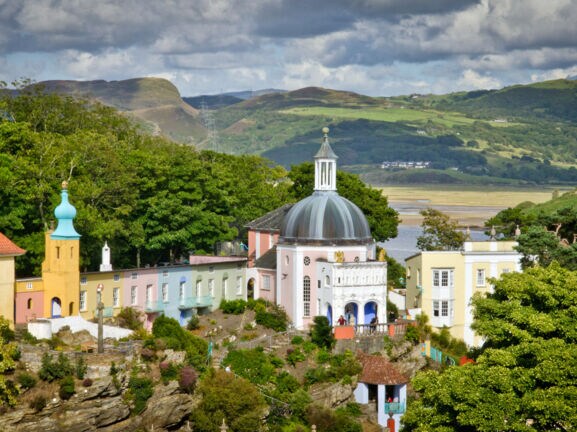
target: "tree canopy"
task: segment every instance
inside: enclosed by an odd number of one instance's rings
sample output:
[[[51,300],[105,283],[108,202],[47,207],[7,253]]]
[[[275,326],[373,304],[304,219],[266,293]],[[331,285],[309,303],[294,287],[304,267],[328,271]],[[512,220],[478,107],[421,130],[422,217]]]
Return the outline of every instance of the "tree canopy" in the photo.
[[[547,268],[539,267],[529,269],[524,273],[510,273],[495,281],[494,293],[485,296],[477,295],[473,298],[474,316],[473,329],[486,340],[474,364],[450,367],[443,372],[428,371],[418,374],[413,381],[414,388],[420,396],[409,405],[403,421],[405,431],[528,431],[575,430],[577,423],[577,310],[577,274],[554,263]]]
[[[423,235],[417,237],[417,248],[424,251],[451,250],[457,250],[461,248],[466,238],[465,234],[457,229],[457,222],[451,221],[449,216],[436,209],[429,208],[419,213],[424,217],[421,226],[423,230]]]

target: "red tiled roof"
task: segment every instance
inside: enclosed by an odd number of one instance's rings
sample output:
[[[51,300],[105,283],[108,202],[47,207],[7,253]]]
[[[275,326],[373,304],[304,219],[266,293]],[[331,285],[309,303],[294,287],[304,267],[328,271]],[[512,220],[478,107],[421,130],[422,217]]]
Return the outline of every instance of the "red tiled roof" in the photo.
[[[383,357],[367,355],[362,355],[359,359],[363,367],[363,369],[358,381],[369,384],[374,384],[395,385],[408,383],[410,380],[398,371],[394,364],[393,364]]]
[[[0,232],[0,256],[17,256],[22,255],[27,252],[15,244],[3,234]]]

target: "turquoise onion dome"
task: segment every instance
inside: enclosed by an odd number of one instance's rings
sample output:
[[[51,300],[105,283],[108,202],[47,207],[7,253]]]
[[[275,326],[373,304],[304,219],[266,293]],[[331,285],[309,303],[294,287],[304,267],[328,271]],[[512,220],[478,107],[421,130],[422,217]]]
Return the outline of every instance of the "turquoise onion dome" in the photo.
[[[55,208],[54,214],[57,220],[57,228],[51,235],[51,239],[79,239],[81,235],[76,232],[73,224],[73,220],[75,217],[77,212],[74,206],[69,203],[68,196],[68,184],[65,180],[62,184],[61,199],[61,203]]]

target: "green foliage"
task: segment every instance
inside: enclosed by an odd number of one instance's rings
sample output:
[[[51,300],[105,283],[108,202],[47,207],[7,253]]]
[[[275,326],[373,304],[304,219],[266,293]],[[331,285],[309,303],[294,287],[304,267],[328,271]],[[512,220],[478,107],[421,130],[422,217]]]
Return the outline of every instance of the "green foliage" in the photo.
[[[440,332],[438,333],[433,332],[431,335],[431,340],[432,344],[439,348],[444,352],[458,358],[467,354],[468,353],[468,349],[464,341],[453,337],[450,332],[449,328],[444,325]]]
[[[17,375],[17,381],[23,389],[27,390],[32,388],[36,385],[37,381],[36,377],[33,375],[27,372],[22,372]]]
[[[388,299],[387,300],[387,319],[389,322],[393,322],[399,317],[399,313],[398,308],[395,304]]]
[[[249,350],[230,350],[222,363],[226,366],[230,366],[234,373],[246,379],[255,384],[266,384],[272,380],[276,371],[277,366],[272,362],[271,357],[263,352],[263,350],[258,348]]]
[[[56,362],[49,353],[44,353],[42,359],[41,368],[38,374],[39,378],[45,381],[52,382],[52,381],[62,379],[67,376],[72,376],[75,371],[68,358],[61,352],[58,356]]]
[[[351,351],[346,351],[342,354],[331,355],[329,359],[316,368],[307,370],[305,374],[305,382],[309,385],[319,382],[335,382],[343,380],[350,380],[350,378],[359,374],[362,370],[362,366]]]
[[[235,300],[228,300],[222,299],[219,307],[223,313],[228,314],[233,314],[238,315],[244,313],[247,307],[247,302],[241,299]]]
[[[417,248],[424,251],[447,250],[457,250],[461,248],[466,238],[465,234],[457,230],[457,223],[450,220],[449,216],[435,209],[429,208],[419,213],[424,217],[421,225],[424,235],[417,237]]]
[[[10,323],[5,317],[1,316],[0,317],[0,337],[6,344],[15,340],[15,335],[14,331],[10,328]]]
[[[308,422],[317,426],[317,432],[362,432],[362,428],[360,423],[349,416],[349,413],[344,411],[331,411],[330,409],[317,405],[311,405],[308,410],[307,417]]]
[[[331,326],[327,317],[325,316],[315,316],[313,320],[313,325],[311,328],[311,341],[319,347],[329,349],[333,346],[335,341]]]
[[[577,410],[575,386],[577,379],[577,319],[575,313],[577,309],[577,274],[552,263],[548,268],[536,267],[521,273],[509,273],[494,282],[494,292],[485,296],[475,295],[472,302],[474,314],[473,329],[486,340],[475,364],[454,368],[449,368],[440,373],[431,371],[417,374],[412,383],[420,397],[410,403],[402,421],[407,431],[435,430],[450,431],[475,430],[483,431],[506,430],[572,430],[577,421]],[[533,422],[528,429],[527,419]]]
[[[198,375],[196,371],[193,367],[185,365],[180,369],[179,376],[179,388],[186,393],[191,394],[194,392],[198,379]]]
[[[282,306],[274,304],[271,304],[267,310],[257,310],[256,312],[255,319],[256,323],[268,328],[272,329],[278,332],[282,332],[286,331],[289,320],[288,316]]]
[[[303,362],[306,358],[306,356],[301,349],[297,347],[298,348],[291,348],[287,349],[286,362],[295,367],[298,362]]]
[[[299,335],[295,335],[291,340],[291,344],[294,345],[302,345],[304,341],[303,337]]]
[[[186,328],[190,331],[196,330],[200,328],[200,324],[199,317],[197,314],[193,314],[189,320],[188,320]]]
[[[206,363],[206,358],[208,351],[208,343],[203,339],[194,335],[182,328],[178,322],[174,319],[163,315],[155,319],[152,330],[153,336],[163,342],[166,348],[177,350],[182,350],[186,351],[187,362],[198,370],[204,371]]]
[[[415,345],[419,343],[420,341],[420,336],[418,328],[414,326],[407,326],[404,338],[405,338],[406,341],[410,342]]]
[[[40,393],[41,394],[36,394],[30,401],[28,406],[36,412],[41,412],[46,406],[48,402],[48,396],[44,394]]]
[[[117,323],[121,327],[136,331],[143,329],[143,325],[144,317],[142,312],[134,308],[130,307],[122,307],[120,311],[116,316]]]
[[[215,432],[224,419],[231,430],[237,432],[257,432],[265,430],[261,420],[266,410],[266,404],[261,394],[255,386],[243,378],[239,378],[223,370],[211,370],[199,384],[195,393],[200,395],[201,401],[197,408],[191,414],[192,429],[199,432]]]
[[[400,288],[404,288],[404,282],[406,279],[406,270],[404,266],[398,262],[392,257],[387,255],[386,257],[387,265],[387,283],[389,287]]]
[[[70,399],[75,392],[75,382],[73,376],[66,376],[60,381],[59,394],[60,398],[64,400]]]
[[[133,414],[139,414],[143,412],[146,407],[147,400],[153,395],[154,391],[152,380],[145,377],[140,377],[136,375],[132,375],[129,380],[128,387],[128,398],[133,402]]]
[[[87,364],[82,356],[80,356],[77,360],[75,366],[75,375],[77,379],[82,380],[87,372],[88,368]]]
[[[179,373],[179,369],[174,363],[170,362],[162,361],[164,362],[159,363],[159,368],[162,380],[164,384],[167,384],[169,381],[178,379]]]

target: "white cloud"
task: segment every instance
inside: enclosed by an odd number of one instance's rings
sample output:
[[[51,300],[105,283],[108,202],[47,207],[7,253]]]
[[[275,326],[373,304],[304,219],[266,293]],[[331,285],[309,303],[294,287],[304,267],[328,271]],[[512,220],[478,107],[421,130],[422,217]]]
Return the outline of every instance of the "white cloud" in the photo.
[[[497,79],[493,77],[489,76],[483,76],[472,70],[468,69],[463,72],[462,77],[458,81],[458,86],[464,89],[470,90],[473,89],[493,89],[498,88],[502,86],[501,82]]]

